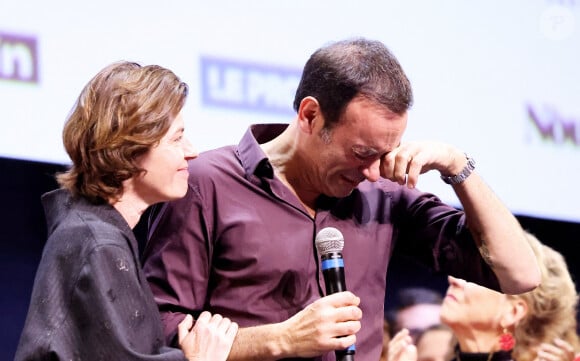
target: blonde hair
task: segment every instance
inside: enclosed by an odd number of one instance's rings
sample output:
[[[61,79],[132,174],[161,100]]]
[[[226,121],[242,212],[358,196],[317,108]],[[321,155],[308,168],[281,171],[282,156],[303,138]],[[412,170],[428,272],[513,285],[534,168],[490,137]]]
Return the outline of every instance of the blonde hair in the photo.
[[[512,353],[513,359],[520,361],[533,361],[536,357],[536,347],[543,342],[552,343],[555,338],[560,338],[571,344],[577,353],[580,348],[580,344],[577,332],[577,324],[576,317],[578,302],[578,296],[574,282],[569,272],[565,259],[561,254],[550,247],[541,243],[536,237],[528,233],[527,238],[538,259],[542,277],[541,284],[534,290],[520,295],[510,296],[522,299],[528,304],[528,314],[516,325],[515,334],[516,344]]]

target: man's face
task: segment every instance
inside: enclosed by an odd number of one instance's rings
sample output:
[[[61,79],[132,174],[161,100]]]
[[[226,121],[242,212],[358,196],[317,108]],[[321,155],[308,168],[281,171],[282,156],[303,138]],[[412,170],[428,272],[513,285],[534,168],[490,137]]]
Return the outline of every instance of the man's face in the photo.
[[[441,305],[437,304],[426,304],[419,304],[413,305],[398,311],[396,317],[396,329],[399,330],[405,328],[409,330],[413,340],[424,330],[433,325],[440,324],[440,313]]]
[[[352,100],[347,107],[338,124],[331,130],[323,129],[320,121],[315,131],[308,151],[313,162],[312,168],[316,174],[315,178],[311,180],[311,185],[320,193],[335,197],[343,197],[348,195],[362,180],[377,181],[380,175],[380,162],[382,157],[399,145],[407,123],[407,114],[400,115],[394,114],[387,109],[361,97]]]

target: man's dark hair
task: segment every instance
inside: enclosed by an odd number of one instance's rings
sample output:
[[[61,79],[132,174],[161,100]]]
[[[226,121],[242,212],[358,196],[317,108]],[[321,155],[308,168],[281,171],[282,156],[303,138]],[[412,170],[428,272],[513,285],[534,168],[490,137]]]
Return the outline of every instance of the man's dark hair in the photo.
[[[435,290],[425,287],[406,287],[398,290],[395,304],[392,309],[385,310],[384,315],[385,320],[389,323],[390,326],[391,338],[398,332],[397,323],[397,313],[406,308],[420,304],[428,304],[441,305],[443,301],[442,294]]]
[[[332,43],[315,51],[308,60],[303,70],[302,77],[296,92],[294,102],[294,109],[298,111],[301,101],[306,97],[311,96],[317,99],[326,122],[325,127],[330,129],[336,124],[349,102],[356,97],[363,97],[384,106],[394,113],[401,115],[409,109],[413,101],[412,89],[409,81],[398,61],[385,45],[381,42],[362,38],[356,38]]]
[[[412,306],[419,304],[433,304],[440,305],[442,302],[442,295],[438,292],[434,290],[428,288],[420,287],[411,287],[407,288],[404,288],[399,291],[398,294],[396,309],[399,310]]]

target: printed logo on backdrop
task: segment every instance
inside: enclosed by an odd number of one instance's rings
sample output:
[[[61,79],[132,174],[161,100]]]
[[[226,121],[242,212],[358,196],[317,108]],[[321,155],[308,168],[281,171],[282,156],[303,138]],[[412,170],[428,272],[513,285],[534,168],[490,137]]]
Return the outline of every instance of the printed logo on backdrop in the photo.
[[[562,112],[553,106],[546,106],[540,107],[527,104],[527,113],[530,125],[535,137],[546,143],[551,143],[557,145],[561,145],[570,144],[576,147],[580,147],[580,116],[563,115]]]
[[[39,74],[37,40],[35,37],[26,35],[11,33],[0,31],[0,80],[8,80],[22,82],[35,83],[39,83]]]
[[[268,64],[259,64],[214,57],[203,56],[200,61],[202,92],[202,104],[206,106],[224,108],[228,109],[270,113],[276,115],[286,115],[294,113],[292,106],[295,92],[300,80],[301,70]]]
[[[577,20],[575,12],[576,8],[576,0],[548,0],[546,6],[540,14],[539,23],[539,29],[541,34],[547,39],[555,41],[567,40],[572,38],[576,34]]]

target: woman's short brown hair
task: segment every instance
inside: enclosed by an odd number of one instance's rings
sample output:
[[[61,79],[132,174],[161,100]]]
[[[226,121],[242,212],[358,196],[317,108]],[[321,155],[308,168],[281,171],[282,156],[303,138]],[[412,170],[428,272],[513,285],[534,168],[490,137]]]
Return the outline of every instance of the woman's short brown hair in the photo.
[[[137,160],[159,142],[183,107],[189,88],[172,71],[156,65],[143,66],[132,62],[119,62],[107,66],[89,81],[82,91],[64,127],[63,134],[64,147],[72,161],[69,171],[56,175],[59,184],[73,193],[84,197],[95,203],[101,203],[117,199],[123,191],[122,182],[144,171],[137,166]]]

